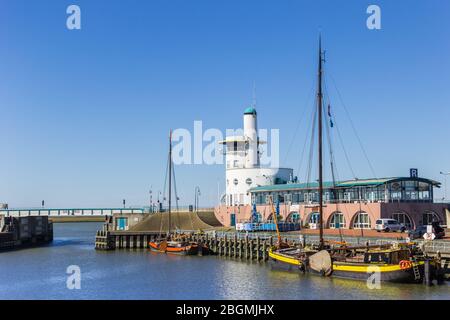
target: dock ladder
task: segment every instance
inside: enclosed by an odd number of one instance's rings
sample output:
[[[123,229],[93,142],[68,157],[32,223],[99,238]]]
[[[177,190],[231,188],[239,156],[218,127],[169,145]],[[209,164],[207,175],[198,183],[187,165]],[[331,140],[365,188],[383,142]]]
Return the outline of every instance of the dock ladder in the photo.
[[[414,279],[416,280],[420,280],[420,273],[418,265],[417,260],[414,256],[411,260],[412,260],[412,267],[414,274]]]

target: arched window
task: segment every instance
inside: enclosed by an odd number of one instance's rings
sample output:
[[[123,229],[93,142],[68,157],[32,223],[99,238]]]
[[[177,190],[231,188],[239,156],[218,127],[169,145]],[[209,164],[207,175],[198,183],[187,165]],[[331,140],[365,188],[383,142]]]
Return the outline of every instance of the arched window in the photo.
[[[310,217],[308,223],[311,224],[318,224],[319,222],[320,215],[319,212],[314,212],[310,214]]]
[[[354,219],[353,226],[354,229],[369,229],[371,228],[371,224],[370,219],[368,213],[364,212],[358,212],[355,217]]]
[[[342,212],[336,212],[334,213],[333,213],[330,219],[329,227],[332,229],[346,228],[346,224],[344,216]]]
[[[299,223],[301,218],[299,212],[292,212],[288,215],[287,220],[287,222],[295,223]]]
[[[392,218],[396,220],[400,223],[404,225],[407,229],[411,229],[413,226],[413,224],[410,218],[406,213],[401,212],[397,212],[392,214]]]
[[[440,217],[434,212],[430,211],[423,213],[422,218],[422,224],[424,225],[428,225],[432,223],[433,222],[438,222],[440,221]]]

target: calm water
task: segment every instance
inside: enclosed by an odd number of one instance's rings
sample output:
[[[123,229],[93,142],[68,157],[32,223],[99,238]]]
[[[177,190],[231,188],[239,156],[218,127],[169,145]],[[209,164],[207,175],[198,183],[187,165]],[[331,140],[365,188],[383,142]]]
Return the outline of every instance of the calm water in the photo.
[[[43,247],[0,253],[0,299],[450,299],[450,285],[427,287],[420,285],[404,285],[382,284],[382,290],[369,290],[363,282],[304,275],[273,269],[267,264],[236,261],[217,257],[184,257],[155,254],[145,250],[104,252],[94,251],[94,233],[102,225],[98,223],[67,223],[54,225],[55,238],[53,244]],[[69,290],[66,286],[67,275],[66,268],[70,265],[78,265],[82,270],[81,290]]]

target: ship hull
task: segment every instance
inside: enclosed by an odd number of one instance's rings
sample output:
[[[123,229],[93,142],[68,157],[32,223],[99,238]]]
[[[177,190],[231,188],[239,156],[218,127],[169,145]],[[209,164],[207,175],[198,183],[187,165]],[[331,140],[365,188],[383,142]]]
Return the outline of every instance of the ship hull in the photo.
[[[379,280],[385,282],[409,283],[416,282],[423,278],[424,270],[424,261],[415,264],[419,272],[420,277],[416,281],[414,274],[413,267],[405,269],[401,269],[399,265],[395,264],[381,265],[373,265],[367,264],[363,265],[353,264],[349,264],[333,263],[333,269],[332,276],[340,278],[362,280],[366,281],[371,278],[375,279],[379,275]]]
[[[194,255],[198,254],[198,245],[194,244],[185,245],[181,246],[168,246],[164,248],[164,249],[160,247],[160,243],[154,242],[149,242],[149,247],[151,251],[161,253],[165,253],[179,255]]]
[[[347,279],[362,280],[367,281],[376,271],[379,276],[379,280],[385,282],[394,282],[407,283],[416,282],[423,278],[424,272],[424,262],[420,261],[414,264],[417,268],[420,276],[419,279],[415,279],[414,271],[412,266],[406,269],[401,269],[399,265],[395,264],[386,264],[382,265],[372,264],[355,264],[343,263],[334,261],[332,265],[332,271],[331,276],[334,277]],[[315,271],[305,265],[302,260],[296,257],[290,257],[289,255],[283,254],[270,250],[269,255],[271,266],[285,270],[297,272],[307,272],[312,274],[321,275],[321,273]]]

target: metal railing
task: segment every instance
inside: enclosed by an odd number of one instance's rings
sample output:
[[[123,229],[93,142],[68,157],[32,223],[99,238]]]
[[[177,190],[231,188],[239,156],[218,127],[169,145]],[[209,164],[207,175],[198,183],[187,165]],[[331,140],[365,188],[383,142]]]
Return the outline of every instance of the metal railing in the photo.
[[[19,217],[30,216],[101,216],[117,214],[136,213],[144,213],[144,208],[30,208],[22,208],[20,209],[0,209],[0,215]]]

